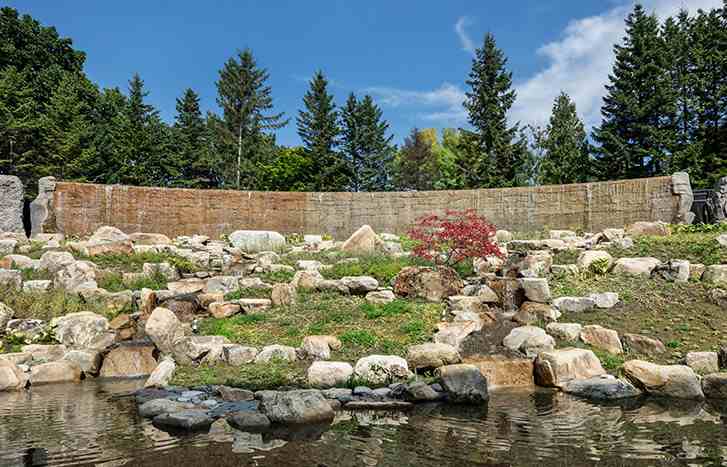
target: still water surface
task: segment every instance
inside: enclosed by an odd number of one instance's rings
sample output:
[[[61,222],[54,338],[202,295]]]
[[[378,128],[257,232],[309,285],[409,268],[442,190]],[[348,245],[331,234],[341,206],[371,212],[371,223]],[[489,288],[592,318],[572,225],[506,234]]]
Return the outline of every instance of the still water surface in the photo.
[[[614,405],[597,405],[562,394],[541,390],[534,392],[494,391],[487,407],[471,408],[436,405],[420,406],[408,413],[339,412],[333,426],[260,435],[221,429],[213,426],[212,432],[190,436],[172,436],[153,427],[150,422],[138,417],[133,399],[124,395],[138,386],[139,382],[86,382],[80,385],[57,385],[35,388],[30,392],[0,393],[0,466],[52,465],[149,466],[408,466],[427,467],[480,465],[575,466],[727,465],[727,408],[710,403],[689,403],[649,399]]]

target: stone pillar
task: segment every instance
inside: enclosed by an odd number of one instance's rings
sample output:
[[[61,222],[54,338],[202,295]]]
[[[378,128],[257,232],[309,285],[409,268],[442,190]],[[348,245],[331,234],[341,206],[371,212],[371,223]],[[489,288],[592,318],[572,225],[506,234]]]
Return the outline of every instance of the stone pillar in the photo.
[[[694,199],[689,176],[687,172],[677,172],[672,175],[672,193],[679,196],[679,205],[677,214],[675,219],[675,223],[690,224],[694,221],[695,215],[691,210]]]
[[[55,216],[52,205],[53,201],[53,196],[56,186],[56,179],[53,177],[43,177],[38,182],[38,194],[35,200],[30,204],[31,228],[31,237],[44,233],[56,233]]]
[[[724,222],[727,218],[727,177],[720,177],[715,184],[713,193],[712,194],[712,198],[715,211],[714,213],[716,222]]]
[[[0,175],[0,232],[25,233],[23,222],[24,192],[23,184],[18,177],[9,175]]]

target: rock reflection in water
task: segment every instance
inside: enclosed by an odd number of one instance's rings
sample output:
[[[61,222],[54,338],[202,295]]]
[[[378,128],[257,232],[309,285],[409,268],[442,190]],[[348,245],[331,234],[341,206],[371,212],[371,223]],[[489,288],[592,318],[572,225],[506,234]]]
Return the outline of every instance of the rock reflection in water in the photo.
[[[339,412],[332,425],[277,429],[263,433],[245,433],[231,428],[224,420],[214,423],[209,433],[179,436],[168,434],[137,416],[133,399],[121,395],[136,388],[141,382],[112,383],[90,382],[79,385],[37,387],[31,392],[0,393],[0,465],[25,465],[182,466],[186,465],[333,466],[363,466],[524,465],[550,466],[616,465],[633,467],[651,465],[719,465],[727,462],[727,405],[719,403],[647,399],[595,404],[550,390],[493,390],[489,404],[477,407],[430,404],[405,412]]]

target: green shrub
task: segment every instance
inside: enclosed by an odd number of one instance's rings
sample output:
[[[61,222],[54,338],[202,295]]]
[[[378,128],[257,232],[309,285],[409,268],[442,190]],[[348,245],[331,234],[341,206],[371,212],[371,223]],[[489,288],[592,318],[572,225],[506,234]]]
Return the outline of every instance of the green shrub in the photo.
[[[369,331],[365,330],[350,330],[338,337],[344,345],[353,345],[366,348],[372,347],[376,345],[377,341],[377,337]]]
[[[377,305],[366,303],[362,303],[360,306],[361,311],[364,313],[367,319],[375,319],[383,317],[403,314],[409,312],[412,306],[407,301],[398,299],[385,304]]]
[[[591,263],[589,267],[590,272],[597,275],[603,275],[607,274],[610,268],[610,260],[607,258],[598,258]]]

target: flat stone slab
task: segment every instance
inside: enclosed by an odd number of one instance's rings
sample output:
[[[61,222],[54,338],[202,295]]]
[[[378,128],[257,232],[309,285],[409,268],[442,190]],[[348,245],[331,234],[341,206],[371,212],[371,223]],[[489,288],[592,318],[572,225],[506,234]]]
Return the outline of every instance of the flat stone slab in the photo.
[[[153,424],[157,426],[177,429],[191,431],[195,431],[207,429],[211,426],[214,420],[204,411],[189,410],[173,413],[166,413],[158,415],[153,419]]]
[[[344,408],[348,410],[407,410],[414,407],[413,403],[402,401],[371,401],[364,400],[360,401],[352,401],[345,404]]]

